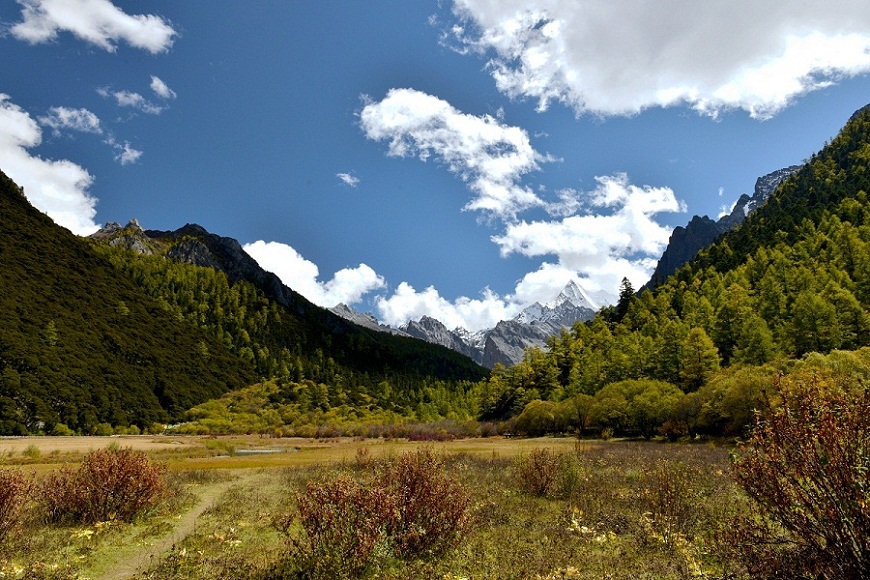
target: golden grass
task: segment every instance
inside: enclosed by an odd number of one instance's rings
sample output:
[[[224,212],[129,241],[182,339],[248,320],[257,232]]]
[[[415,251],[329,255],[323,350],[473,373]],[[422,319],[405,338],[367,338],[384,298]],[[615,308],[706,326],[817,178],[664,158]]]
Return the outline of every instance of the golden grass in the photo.
[[[40,473],[59,467],[64,464],[78,462],[86,452],[114,445],[145,451],[155,460],[164,461],[170,470],[205,469],[249,469],[275,467],[291,467],[352,460],[359,449],[364,448],[374,457],[396,455],[422,447],[432,448],[439,452],[506,458],[512,458],[526,453],[536,448],[547,447],[556,452],[572,449],[577,441],[572,438],[551,438],[520,439],[499,437],[466,439],[446,442],[413,442],[405,440],[366,440],[343,438],[324,440],[300,438],[265,438],[257,435],[239,436],[148,436],[94,437],[25,437],[0,440],[0,466],[27,466]],[[35,457],[21,453],[31,445],[39,449],[39,455]],[[590,440],[589,445],[601,444]]]

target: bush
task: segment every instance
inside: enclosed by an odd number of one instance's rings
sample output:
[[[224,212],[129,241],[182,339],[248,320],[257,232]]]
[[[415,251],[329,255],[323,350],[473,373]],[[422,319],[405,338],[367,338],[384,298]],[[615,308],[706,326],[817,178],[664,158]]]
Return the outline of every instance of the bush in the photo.
[[[144,453],[127,448],[120,449],[116,447],[103,449],[89,453],[84,457],[81,466],[76,470],[64,468],[48,476],[41,486],[40,496],[47,509],[49,520],[90,523],[115,519],[130,521],[157,502],[165,490],[165,468],[152,463]]]
[[[768,400],[766,418],[758,421],[744,452],[734,463],[735,478],[768,518],[767,523],[757,524],[746,521],[736,538],[741,558],[754,576],[773,575],[778,570],[790,569],[801,575],[816,578],[870,578],[870,412],[870,392],[863,388],[853,390],[829,389],[815,381],[807,386],[777,385],[781,404],[773,411]]]
[[[20,520],[24,505],[31,491],[31,483],[19,470],[0,470],[0,547],[4,544],[7,537],[16,527]]]
[[[386,544],[388,530],[395,525],[398,515],[393,498],[383,490],[365,486],[345,476],[341,476],[333,480],[308,483],[305,494],[296,494],[300,521],[308,540],[303,542],[291,539],[291,547],[303,575],[312,578],[360,578],[377,558],[378,548]],[[288,518],[283,523],[284,533],[289,533],[294,519]]]
[[[358,578],[366,576],[389,556],[405,558],[437,555],[456,545],[469,531],[471,493],[453,477],[445,473],[442,462],[432,451],[424,450],[406,454],[386,465],[370,484],[361,483],[345,475],[308,484],[305,493],[297,494],[299,521],[305,532],[305,539],[297,539],[292,532],[295,520],[292,516],[284,519],[280,527],[289,537],[295,575],[308,578]],[[368,464],[368,457],[358,456]]]
[[[557,482],[560,469],[560,460],[558,455],[546,448],[540,448],[532,451],[531,455],[519,457],[514,464],[514,476],[519,486],[523,491],[539,496],[546,496],[553,491]]]
[[[457,544],[468,531],[470,524],[469,506],[471,499],[470,492],[453,477],[445,473],[441,461],[430,449],[405,454],[393,463],[388,465],[379,479],[379,485],[393,497],[399,515],[390,531],[395,549],[403,556],[435,555],[443,552]]]

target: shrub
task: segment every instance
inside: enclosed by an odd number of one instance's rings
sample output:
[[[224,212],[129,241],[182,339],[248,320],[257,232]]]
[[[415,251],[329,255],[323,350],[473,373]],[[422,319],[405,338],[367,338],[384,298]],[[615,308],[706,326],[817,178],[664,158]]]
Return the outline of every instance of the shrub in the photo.
[[[432,451],[423,450],[406,454],[386,464],[374,480],[366,484],[342,475],[308,484],[304,493],[297,494],[299,522],[306,533],[304,539],[297,539],[292,531],[296,519],[291,516],[281,522],[280,527],[289,537],[293,565],[298,576],[309,578],[363,578],[389,556],[405,558],[437,555],[456,545],[469,531],[471,493],[453,477],[445,473],[442,462]],[[367,453],[357,457],[370,466]]]
[[[0,470],[0,546],[4,544],[7,537],[18,525],[23,510],[23,506],[31,491],[31,482],[19,470]]]
[[[441,460],[429,448],[403,455],[387,467],[379,479],[380,486],[393,497],[399,515],[390,531],[395,549],[403,556],[434,555],[439,554],[456,545],[468,531],[470,524],[469,506],[471,499],[470,493],[456,478],[445,473]]]
[[[54,521],[66,520],[87,523],[116,519],[130,521],[157,502],[165,490],[165,468],[152,463],[144,453],[127,448],[107,448],[89,453],[84,457],[80,467],[76,470],[64,468],[48,476],[41,486],[40,496],[47,509],[49,520]]]
[[[773,410],[768,400],[766,418],[758,420],[744,453],[734,462],[734,473],[737,481],[774,525],[746,523],[737,538],[741,555],[753,575],[773,575],[777,569],[799,568],[798,574],[818,578],[870,578],[870,445],[870,392],[863,388],[848,391],[827,388],[815,381],[807,386],[778,385],[779,407]]]
[[[62,423],[56,423],[50,431],[50,435],[57,436],[71,436],[75,434],[66,424]]]
[[[560,469],[560,460],[558,455],[546,448],[539,448],[532,451],[531,455],[519,457],[514,464],[514,476],[519,486],[523,491],[539,496],[546,496],[553,491],[557,482]]]
[[[309,483],[304,494],[296,494],[300,521],[308,540],[303,542],[291,539],[291,547],[303,575],[312,578],[359,578],[375,562],[379,546],[385,546],[388,530],[395,525],[398,515],[393,498],[382,489],[367,487],[345,476],[341,476],[336,479]],[[283,530],[288,534],[294,520],[288,517],[283,523]]]
[[[649,516],[648,522],[666,545],[673,545],[679,538],[691,535],[699,516],[695,494],[692,488],[692,483],[700,478],[684,463],[659,460],[656,465],[649,470],[642,491],[641,502]]]

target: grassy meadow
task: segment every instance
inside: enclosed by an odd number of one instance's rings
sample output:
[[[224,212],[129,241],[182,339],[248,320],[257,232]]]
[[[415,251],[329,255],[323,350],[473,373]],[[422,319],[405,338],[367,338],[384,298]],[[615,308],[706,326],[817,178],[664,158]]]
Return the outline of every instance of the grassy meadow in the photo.
[[[0,440],[1,470],[24,472],[35,488],[63,466],[76,466],[93,448],[134,446],[164,468],[167,485],[158,502],[129,522],[114,519],[92,522],[47,521],[35,491],[20,510],[17,525],[0,540],[0,578],[140,578],[144,579],[357,577],[398,578],[738,578],[743,571],[719,538],[734,516],[747,510],[748,502],[731,478],[728,447],[709,444],[680,444],[634,441],[589,441],[566,438],[511,439],[501,438],[473,439],[424,444],[404,441],[275,439],[255,437],[138,437],[124,438],[32,438]],[[402,459],[418,453],[434,457],[440,472],[468,492],[468,503],[461,534],[451,538],[447,548],[401,555],[381,540],[361,557],[358,544],[335,544],[339,559],[350,554],[361,563],[356,569],[318,568],[315,559],[332,557],[313,550],[299,522],[301,502],[311,482],[358,482],[364,491]]]

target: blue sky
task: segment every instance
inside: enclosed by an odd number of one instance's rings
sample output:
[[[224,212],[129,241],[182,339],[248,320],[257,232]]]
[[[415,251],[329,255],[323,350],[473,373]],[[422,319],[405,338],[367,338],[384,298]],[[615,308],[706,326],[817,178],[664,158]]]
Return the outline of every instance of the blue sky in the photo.
[[[473,330],[489,327],[534,301],[549,301],[572,278],[591,293],[616,291],[623,275],[639,286],[646,281],[672,230],[695,214],[716,216],[752,187],[758,176],[805,159],[836,134],[852,112],[870,101],[870,13],[861,2],[784,2],[664,0],[656,3],[539,0],[244,2],[215,1],[1,0],[0,15],[0,168],[23,186],[32,203],[78,234],[88,234],[105,222],[138,219],[147,229],[175,229],[190,221],[239,240],[260,263],[310,299],[327,307],[343,301],[394,325],[425,314]]]

